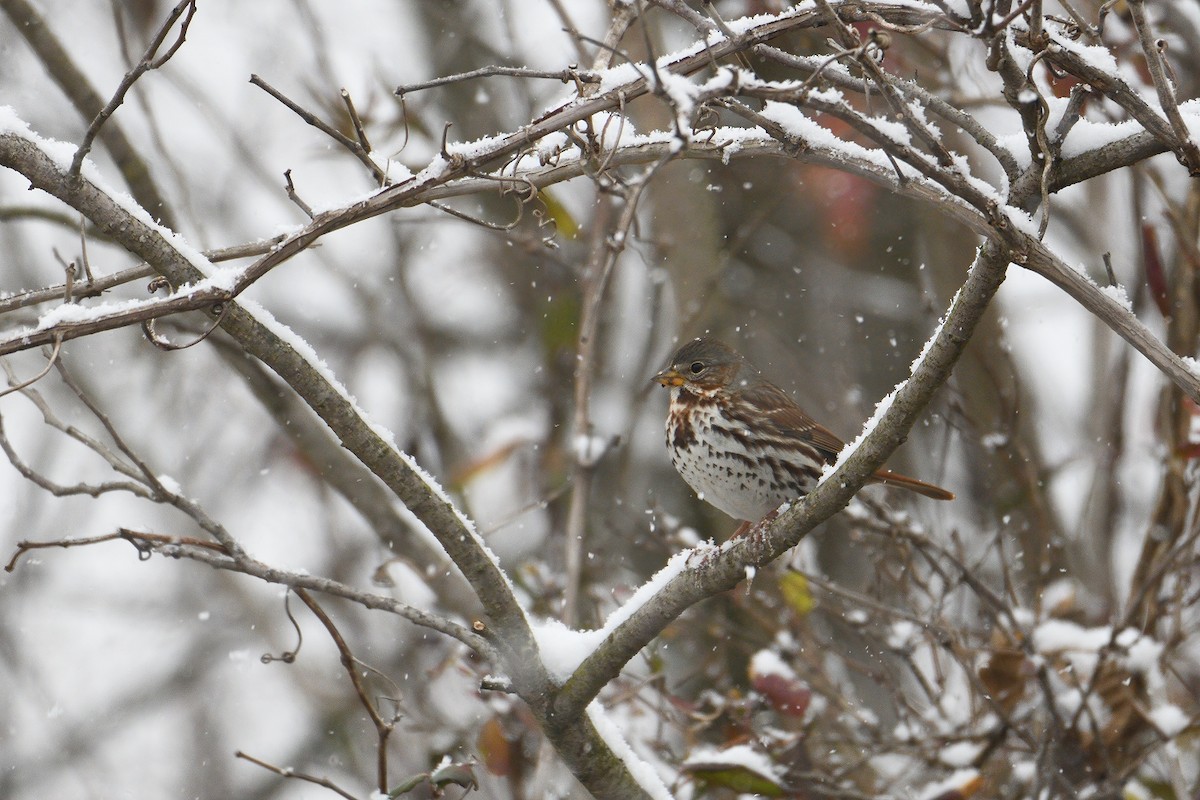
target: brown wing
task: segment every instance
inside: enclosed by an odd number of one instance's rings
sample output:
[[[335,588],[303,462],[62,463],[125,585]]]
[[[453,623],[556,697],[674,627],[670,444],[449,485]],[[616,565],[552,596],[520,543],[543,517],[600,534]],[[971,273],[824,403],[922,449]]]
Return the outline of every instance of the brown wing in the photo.
[[[744,403],[733,406],[752,407],[756,416],[747,422],[760,426],[769,433],[782,437],[799,439],[809,443],[822,452],[828,462],[833,462],[845,445],[837,436],[813,420],[782,390],[766,381],[753,383],[736,394]],[[898,487],[938,500],[954,500],[955,494],[938,486],[904,475],[883,469],[875,473],[871,481]]]
[[[739,397],[755,409],[761,417],[759,423],[771,433],[786,437],[795,437],[810,443],[824,453],[829,461],[833,461],[846,444],[841,439],[807,415],[792,399],[788,394],[771,383],[763,381],[748,386],[737,393]]]

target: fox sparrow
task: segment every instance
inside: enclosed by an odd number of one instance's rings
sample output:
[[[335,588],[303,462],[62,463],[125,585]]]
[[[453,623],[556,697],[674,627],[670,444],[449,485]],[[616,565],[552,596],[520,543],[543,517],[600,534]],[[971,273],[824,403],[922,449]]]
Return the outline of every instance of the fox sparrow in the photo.
[[[767,381],[747,359],[725,344],[713,338],[697,338],[683,345],[672,357],[670,365],[652,378],[671,391],[666,431],[667,445],[675,468],[701,498],[730,516],[748,523],[757,522],[784,502],[802,497],[814,488],[824,466],[835,461],[845,442],[810,418],[784,391]],[[931,484],[887,470],[878,470],[870,481],[900,487],[937,500],[952,500],[955,494]]]

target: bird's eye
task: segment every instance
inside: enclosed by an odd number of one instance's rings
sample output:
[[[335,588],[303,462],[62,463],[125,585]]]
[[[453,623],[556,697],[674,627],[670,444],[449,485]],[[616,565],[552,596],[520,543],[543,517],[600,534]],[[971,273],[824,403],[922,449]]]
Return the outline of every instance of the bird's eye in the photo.
[[[692,374],[699,374],[704,371],[706,367],[704,363],[699,361],[694,361],[690,366],[690,370]]]

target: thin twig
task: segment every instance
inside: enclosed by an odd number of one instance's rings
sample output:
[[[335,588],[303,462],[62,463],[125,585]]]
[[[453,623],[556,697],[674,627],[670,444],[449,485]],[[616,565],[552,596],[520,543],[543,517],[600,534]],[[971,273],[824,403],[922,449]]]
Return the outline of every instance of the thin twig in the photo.
[[[163,555],[184,557],[204,563],[214,568],[237,572],[269,582],[296,588],[303,588],[346,599],[373,610],[384,610],[402,617],[416,625],[440,632],[465,644],[493,664],[499,663],[496,651],[488,641],[470,629],[444,618],[424,611],[392,598],[358,590],[327,578],[277,569],[253,559],[241,564],[223,555],[186,548],[173,548]]]
[[[1053,139],[1060,146],[1070,131],[1081,118],[1083,106],[1092,95],[1091,88],[1084,84],[1078,84],[1071,89],[1067,105],[1053,131]]]
[[[49,404],[35,388],[27,388],[21,392],[40,412],[45,424],[100,456],[115,472],[138,481],[144,485],[141,474],[136,466],[132,466],[100,441],[84,432],[77,427],[65,422],[54,413]],[[16,379],[10,367],[6,362],[3,367],[11,382]],[[61,373],[66,366],[61,357],[54,365]]]
[[[57,336],[54,340],[52,350],[48,357],[47,364],[38,374],[24,381],[14,384],[10,383],[9,387],[0,391],[0,398],[12,393],[24,390],[31,386],[47,374],[54,366],[60,354],[62,343],[62,336]]]
[[[1049,105],[1034,79],[1033,70],[1040,60],[1045,57],[1048,51],[1044,49],[1037,53],[1028,65],[1025,76],[1025,91],[1033,93],[1037,104],[1037,108],[1033,140],[1037,149],[1034,155],[1034,163],[1041,162],[1041,174],[1039,182],[1040,200],[1040,216],[1038,228],[1038,239],[1044,238],[1051,217],[1050,184],[1061,140],[1051,138],[1047,133],[1046,126],[1050,112]]]
[[[80,215],[79,224],[80,254],[80,258],[89,287],[94,281],[94,276],[92,272],[87,250],[87,242],[86,219],[83,215]]]
[[[518,225],[523,217],[524,209],[524,204],[518,197],[517,202],[517,215],[515,219],[507,223],[494,223],[468,214],[453,208],[442,202],[431,200],[428,205],[451,216],[491,230],[502,231],[510,231]]]
[[[196,0],[182,0],[170,13],[158,31],[140,60],[123,78],[109,102],[92,121],[73,157],[68,173],[71,178],[78,178],[83,160],[90,151],[95,138],[104,124],[123,102],[126,94],[141,76],[147,72],[161,67],[175,54],[185,41],[188,29],[196,12]],[[162,56],[156,56],[171,29],[186,11],[175,41]]]
[[[148,560],[155,545],[166,546],[186,545],[190,547],[205,548],[219,552],[224,552],[220,544],[192,537],[169,536],[120,528],[116,532],[99,536],[75,538],[70,537],[56,540],[41,541],[23,540],[18,542],[14,554],[4,569],[8,572],[13,572],[20,558],[29,551],[53,548],[67,549],[119,540],[130,542],[138,552],[139,560]]]
[[[18,560],[27,552],[38,549],[55,548],[67,549],[79,546],[86,546],[94,544],[123,539],[123,534],[120,531],[95,537],[77,538],[72,538],[41,542],[25,540],[18,541],[14,553],[3,569],[10,574],[15,570]]]
[[[277,656],[272,653],[264,653],[259,660],[266,665],[277,661],[287,664],[294,664],[303,644],[303,632],[290,607],[290,598],[293,593],[290,589],[284,593],[284,607],[285,615],[295,631],[297,643],[293,649],[285,651]]]
[[[1139,42],[1149,70],[1161,106],[1174,134],[1170,143],[1179,160],[1193,176],[1200,175],[1200,148],[1192,138],[1187,124],[1181,115],[1173,83],[1166,73],[1167,67],[1164,56],[1164,48],[1160,40],[1156,39],[1145,13],[1144,0],[1129,0],[1128,8],[1139,37]]]
[[[139,550],[174,558],[185,558],[205,564],[213,568],[239,573],[268,582],[297,589],[305,589],[344,599],[372,610],[382,610],[399,616],[416,625],[436,631],[459,641],[493,664],[500,664],[498,653],[489,641],[475,632],[450,620],[416,608],[393,598],[359,590],[334,580],[306,573],[285,571],[250,558],[239,562],[230,557],[222,544],[192,537],[175,536],[121,528],[116,533],[90,539],[64,539],[41,542],[24,541],[20,543],[17,557],[28,550],[58,547],[72,547],[120,539],[130,542]]]
[[[0,446],[14,468],[24,477],[55,497],[64,497],[78,495],[97,497],[110,492],[124,491],[149,500],[150,493],[139,481],[111,481],[94,484],[83,483],[72,485],[58,484],[32,468],[22,459],[10,442],[5,431],[2,414],[0,416]],[[23,391],[27,394],[35,390],[27,388]]]
[[[1023,0],[1013,10],[1000,20],[991,23],[991,30],[997,32],[1002,31],[1006,28],[1016,19],[1025,14],[1036,0]],[[1031,35],[1035,32],[1035,28],[1040,33],[1040,23],[1036,24],[1031,21],[1030,28]]]
[[[858,63],[882,90],[894,113],[899,116],[909,130],[921,141],[932,150],[940,165],[947,167],[953,164],[953,159],[939,137],[922,120],[918,119],[894,85],[893,79],[880,66],[871,53],[872,38],[862,41],[850,26],[844,23],[827,0],[814,0],[817,6],[830,24],[834,27],[837,39],[848,51],[853,52]]]
[[[211,308],[232,301],[235,295],[228,289],[211,286],[175,294],[160,300],[150,300],[134,305],[120,305],[109,313],[99,313],[77,321],[60,322],[51,327],[21,330],[10,334],[0,341],[0,355],[6,355],[39,346],[52,344],[59,335],[65,341],[104,331],[141,323],[156,318],[185,312]]]
[[[108,290],[132,281],[153,276],[157,273],[151,265],[144,263],[127,269],[97,278],[90,278],[86,286],[73,286],[72,297],[76,300],[98,296]],[[223,248],[203,251],[203,255],[214,263],[263,255],[269,252],[287,237],[279,235],[271,239]],[[65,283],[40,289],[17,293],[0,299],[0,315],[22,308],[61,299],[66,289]]]
[[[356,796],[343,789],[328,778],[311,775],[307,773],[300,772],[290,767],[280,767],[249,755],[240,750],[235,752],[235,757],[245,760],[276,774],[286,778],[293,778],[320,786],[336,793],[347,800],[359,800]]]
[[[466,72],[438,78],[423,82],[398,86],[394,92],[399,98],[414,92],[475,79],[502,76],[560,80],[563,84],[578,81],[585,83],[600,83],[601,77],[594,72],[569,68],[556,71],[547,71],[524,68],[497,66],[489,66]]]
[[[363,151],[369,153],[373,150],[368,139],[361,119],[356,109],[350,94],[348,90],[343,87],[340,91],[340,95],[346,108],[347,113],[355,132],[359,144]]]
[[[149,319],[142,323],[143,332],[147,339],[158,349],[169,352],[177,351],[190,348],[206,340],[220,325],[225,318],[230,304],[218,303],[211,307],[209,312],[213,318],[199,335],[190,340],[183,343],[174,343],[160,335],[155,328],[157,319]]]
[[[69,263],[65,261],[58,251],[57,247],[53,247],[51,252],[55,258],[63,268],[65,276],[63,295],[62,299],[64,303],[71,303],[75,279],[77,271],[74,261]]]
[[[372,159],[368,150],[358,141],[347,136],[337,129],[322,120],[315,114],[305,109],[276,89],[256,74],[252,74],[249,82],[265,91],[311,126],[316,128],[342,146],[358,159],[371,173],[376,183],[382,186],[387,184],[387,173]]]
[[[574,374],[574,410],[572,430],[576,440],[571,495],[566,528],[566,571],[562,619],[569,626],[576,624],[591,483],[597,465],[610,444],[598,443],[592,429],[590,410],[591,382],[596,372],[597,334],[605,292],[619,256],[624,251],[636,220],[639,201],[652,176],[667,158],[648,168],[634,181],[626,194],[621,214],[610,232],[602,225],[595,231],[598,238],[590,266],[584,276],[584,294],[580,318]]]
[[[557,15],[562,23],[564,32],[568,34],[575,48],[577,56],[581,61],[587,59],[587,53],[580,35],[579,29],[564,5],[562,0],[548,0]]]
[[[286,169],[283,174],[285,178],[285,187],[286,195],[293,203],[299,207],[311,221],[314,217],[314,213],[311,207],[297,194],[292,178],[291,169]]]
[[[365,708],[375,727],[378,739],[377,748],[377,783],[379,791],[385,794],[388,790],[387,765],[387,741],[394,727],[394,721],[384,719],[370,698],[358,668],[359,661],[353,654],[337,627],[325,611],[304,588],[296,588],[295,593],[313,613],[326,629],[338,649],[342,665],[346,670],[361,704]]]
[[[229,532],[218,522],[209,516],[200,505],[193,500],[167,487],[163,480],[125,440],[109,417],[74,378],[67,366],[60,360],[55,365],[64,383],[104,428],[110,439],[132,467],[109,455],[106,448],[93,440],[84,443],[104,457],[121,473],[137,479],[148,488],[151,500],[173,506],[188,516],[203,530],[209,533],[220,545],[223,551],[238,563],[246,558],[244,550]]]

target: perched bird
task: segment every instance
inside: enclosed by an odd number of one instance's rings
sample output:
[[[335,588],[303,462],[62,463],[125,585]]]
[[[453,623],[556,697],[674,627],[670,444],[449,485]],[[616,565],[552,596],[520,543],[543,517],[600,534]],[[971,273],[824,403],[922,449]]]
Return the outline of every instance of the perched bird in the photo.
[[[714,338],[697,338],[681,346],[671,358],[670,365],[652,378],[671,391],[666,430],[667,445],[674,467],[700,497],[733,518],[750,523],[757,522],[784,502],[801,498],[814,488],[824,466],[835,461],[845,442],[809,417],[784,391],[766,380],[744,356]],[[910,490],[937,500],[954,500],[954,494],[935,485],[887,470],[878,470],[870,481]]]

